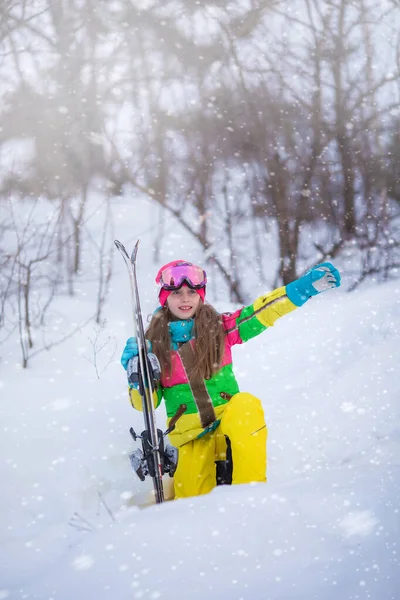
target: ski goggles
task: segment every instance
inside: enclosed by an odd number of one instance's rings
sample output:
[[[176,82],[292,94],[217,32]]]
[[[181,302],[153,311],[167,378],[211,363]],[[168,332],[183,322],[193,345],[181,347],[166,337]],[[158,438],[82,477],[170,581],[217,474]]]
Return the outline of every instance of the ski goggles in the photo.
[[[165,268],[161,273],[159,283],[164,290],[175,290],[180,288],[185,282],[191,289],[200,289],[205,287],[207,281],[206,272],[200,267],[193,265],[186,264],[182,265],[176,265]]]

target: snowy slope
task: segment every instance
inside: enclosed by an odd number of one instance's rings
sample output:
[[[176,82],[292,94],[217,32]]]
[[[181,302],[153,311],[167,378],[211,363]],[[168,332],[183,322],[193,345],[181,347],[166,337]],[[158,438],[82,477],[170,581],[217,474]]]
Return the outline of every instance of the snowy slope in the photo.
[[[134,598],[183,600],[199,598],[237,600],[343,599],[398,600],[400,593],[399,537],[400,457],[399,358],[400,284],[395,282],[361,289],[350,295],[339,289],[322,295],[283,319],[262,336],[233,351],[240,386],[262,398],[269,429],[268,484],[219,488],[207,496],[138,509],[149,497],[149,485],[141,484],[131,472],[127,455],[131,447],[128,426],[141,427],[141,416],[130,408],[126,393],[124,374],[118,362],[125,338],[130,335],[128,285],[121,258],[106,311],[107,325],[101,335],[112,338],[99,361],[105,366],[116,344],[118,353],[98,380],[90,359],[92,324],[50,352],[37,355],[29,370],[20,370],[17,342],[10,340],[0,365],[1,420],[0,569],[0,599],[72,600],[94,596],[97,600]],[[155,309],[153,277],[159,265],[152,263],[151,238],[142,234],[140,277],[145,313]],[[94,284],[82,282],[78,298],[58,301],[58,313],[65,321],[84,318],[90,311]],[[181,256],[200,261],[201,256],[179,230],[170,225],[165,261]],[[128,243],[146,230],[147,212],[138,226],[127,229],[122,217],[117,226],[117,236]],[[220,310],[233,308],[221,298],[215,304]],[[165,414],[161,407],[158,418],[162,427]],[[255,296],[265,290],[255,288]]]

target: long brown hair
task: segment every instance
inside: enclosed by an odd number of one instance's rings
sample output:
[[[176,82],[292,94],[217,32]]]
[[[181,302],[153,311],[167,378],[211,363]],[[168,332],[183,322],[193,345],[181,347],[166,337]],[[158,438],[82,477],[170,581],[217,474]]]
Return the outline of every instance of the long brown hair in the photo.
[[[222,323],[221,315],[210,305],[201,303],[194,318],[194,324],[196,365],[193,375],[208,379],[221,367],[224,351],[225,332]],[[153,315],[146,333],[146,338],[152,342],[153,351],[159,359],[162,370],[171,376],[171,339],[168,324],[176,319],[166,305]]]

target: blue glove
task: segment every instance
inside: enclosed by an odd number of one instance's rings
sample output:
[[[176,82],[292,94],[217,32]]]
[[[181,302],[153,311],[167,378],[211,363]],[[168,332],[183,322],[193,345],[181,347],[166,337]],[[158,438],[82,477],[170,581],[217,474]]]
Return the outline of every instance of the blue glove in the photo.
[[[125,370],[127,370],[129,360],[138,355],[138,345],[136,337],[132,337],[127,340],[125,347],[121,356],[121,363]],[[150,340],[146,340],[147,350],[151,353],[152,347]]]
[[[329,289],[340,286],[341,278],[338,271],[331,263],[327,262],[318,265],[309,270],[306,274],[297,280],[286,285],[286,293],[290,301],[297,306],[302,306],[309,298]]]

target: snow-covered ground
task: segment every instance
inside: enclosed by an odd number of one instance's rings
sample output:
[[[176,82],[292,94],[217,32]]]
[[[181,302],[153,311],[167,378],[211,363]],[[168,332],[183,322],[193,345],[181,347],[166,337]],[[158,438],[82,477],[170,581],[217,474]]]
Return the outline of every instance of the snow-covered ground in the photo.
[[[343,289],[327,292],[278,322],[275,327],[233,352],[240,387],[262,398],[269,430],[268,451],[268,484],[218,488],[207,496],[140,508],[149,500],[150,484],[143,484],[132,474],[127,456],[132,447],[129,426],[141,429],[141,415],[132,410],[127,399],[125,376],[118,360],[126,338],[131,334],[128,282],[122,259],[116,255],[116,272],[105,314],[107,325],[98,335],[107,344],[97,357],[101,373],[116,347],[114,358],[98,379],[90,359],[95,330],[91,323],[63,344],[32,359],[29,369],[21,370],[18,342],[10,338],[3,347],[0,368],[1,419],[0,500],[0,599],[68,600],[92,597],[98,600],[150,599],[175,600],[291,600],[398,600],[400,596],[400,432],[399,379],[400,281],[364,287],[349,295]],[[119,208],[115,235],[129,246],[136,237],[142,236],[139,275],[146,315],[156,307],[154,277],[159,265],[153,263],[148,223],[151,212],[144,210],[140,221],[129,226],[129,209]],[[96,283],[83,280],[76,297],[56,300],[58,327],[83,319],[93,310]],[[170,223],[162,262],[181,257],[201,261],[201,254],[177,227]],[[220,310],[232,310],[232,305],[209,296]],[[158,412],[159,425],[163,426],[165,414],[162,407]],[[254,297],[265,291],[255,284]]]

